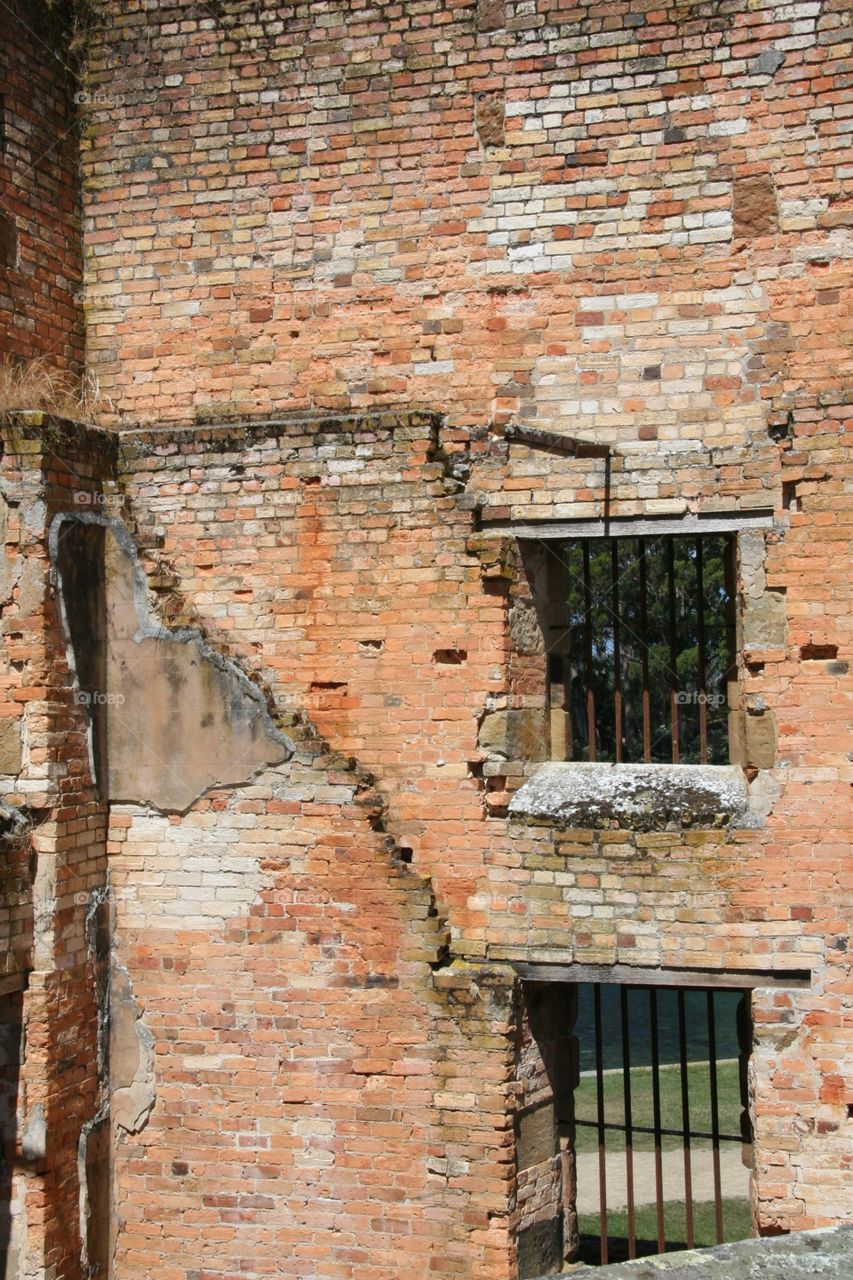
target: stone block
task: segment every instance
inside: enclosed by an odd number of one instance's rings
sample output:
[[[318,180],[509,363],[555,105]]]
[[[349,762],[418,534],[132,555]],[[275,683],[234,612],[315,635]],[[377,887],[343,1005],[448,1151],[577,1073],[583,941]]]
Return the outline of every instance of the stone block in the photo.
[[[481,144],[485,148],[503,146],[505,135],[504,113],[505,109],[503,94],[492,93],[478,96],[476,103],[476,128]]]
[[[504,27],[506,23],[506,0],[477,0],[477,31],[484,33],[496,31]]]
[[[772,176],[767,174],[736,178],[733,184],[733,238],[751,238],[775,233],[778,229],[779,219],[776,191]]]
[[[776,763],[777,745],[777,735],[775,718],[768,710],[760,714],[746,714],[744,725],[746,764],[759,769],[772,769]]]
[[[19,775],[21,768],[22,757],[21,724],[20,719],[3,718],[0,722],[0,774],[11,775]]]
[[[488,713],[482,721],[479,736],[479,748],[488,755],[498,756],[508,760],[545,760],[548,755],[548,745],[547,714],[544,708],[522,708]]]

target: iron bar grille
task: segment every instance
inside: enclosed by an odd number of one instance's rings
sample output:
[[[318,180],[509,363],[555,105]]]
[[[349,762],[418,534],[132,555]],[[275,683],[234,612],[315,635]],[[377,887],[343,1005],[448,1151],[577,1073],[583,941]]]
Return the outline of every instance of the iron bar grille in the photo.
[[[724,1203],[732,1190],[725,1186],[720,1157],[721,1144],[751,1144],[746,1098],[746,1064],[751,1034],[746,993],[691,989],[687,1009],[684,991],[647,986],[605,988],[596,984],[589,993],[584,1036],[590,1050],[580,1059],[588,1068],[586,1075],[596,1094],[574,1103],[571,1128],[573,1148],[578,1130],[592,1131],[597,1139],[598,1239],[587,1237],[581,1260],[603,1264],[613,1260],[614,1251],[630,1259],[669,1248],[694,1248],[695,1171],[709,1168],[713,1202],[713,1234],[718,1244],[724,1242]],[[679,1226],[676,1237],[667,1237],[664,1162],[678,1162],[683,1190],[678,1193]],[[637,1184],[636,1150],[653,1148],[653,1186]],[[728,1087],[721,1106],[720,1069],[717,1046],[720,1026],[725,1027],[724,1052],[737,1054],[737,1067],[726,1057]],[[623,1199],[608,1203],[608,1179],[614,1177],[614,1160],[624,1163]],[[638,1226],[638,1203],[652,1203],[655,1221],[642,1232]],[[627,1219],[615,1238],[612,1228],[615,1212]],[[738,1072],[737,1093],[732,1097],[730,1074]],[[647,1082],[638,1103],[636,1092],[643,1075]],[[615,1077],[608,1090],[604,1077]],[[664,1089],[663,1073],[670,1077]]]
[[[568,758],[587,761],[719,764],[729,761],[729,684],[735,680],[734,540],[730,535],[579,539],[551,545],[559,564],[559,599],[549,647],[550,702],[566,712]]]

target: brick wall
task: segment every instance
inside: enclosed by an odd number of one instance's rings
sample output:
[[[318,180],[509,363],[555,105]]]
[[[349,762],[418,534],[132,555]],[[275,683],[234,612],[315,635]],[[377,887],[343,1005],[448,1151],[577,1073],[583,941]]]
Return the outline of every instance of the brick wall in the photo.
[[[124,805],[112,809],[111,844],[119,963],[127,968],[156,1046],[154,1111],[138,1137],[117,1131],[119,1253],[128,1275],[194,1267],[206,1248],[217,1275],[274,1241],[285,1274],[302,1275],[315,1260],[330,1274],[365,1273],[389,1280],[410,1264],[436,1275],[500,1276],[508,1264],[512,1166],[513,982],[485,971],[445,972],[448,904],[465,916],[484,837],[478,787],[464,761],[478,757],[471,687],[485,699],[501,631],[502,603],[482,591],[479,561],[464,550],[471,514],[448,497],[447,467],[438,454],[438,423],[428,415],[382,415],[376,418],[125,436],[122,454],[126,518],[135,528],[162,616],[175,625],[196,625],[214,647],[237,660],[268,693],[280,725],[299,745],[295,759],[233,791],[208,793],[185,817],[158,818]],[[202,1209],[194,1224],[172,1215],[179,1201]],[[476,639],[463,624],[472,607],[482,624]],[[317,730],[337,744],[334,757],[311,735]],[[189,744],[175,744],[174,768]],[[449,847],[468,851],[448,862]]]
[[[839,386],[843,324],[844,237],[850,214],[843,187],[844,59],[850,55],[839,2],[751,6],[732,0],[721,12],[690,2],[679,6],[519,3],[357,7],[300,5],[278,12],[231,0],[210,11],[163,3],[143,9],[109,5],[92,66],[93,116],[84,145],[91,362],[118,411],[134,418],[187,419],[275,409],[359,408],[380,402],[425,405],[465,422],[533,416],[633,445],[641,455],[685,438],[714,447],[745,441],[772,405],[803,386]]]
[[[780,509],[768,547],[764,579],[774,589],[785,588],[788,617],[775,645],[740,654],[742,704],[776,720],[774,765],[751,773],[771,812],[752,827],[651,832],[561,830],[558,823],[506,824],[503,786],[516,787],[542,754],[535,732],[483,743],[483,727],[504,707],[533,708],[545,699],[544,645],[520,643],[532,625],[516,616],[527,578],[511,547],[479,532],[464,475],[495,444],[418,414],[286,423],[133,433],[123,437],[125,515],[135,529],[162,614],[177,624],[193,623],[262,682],[288,732],[310,723],[373,774],[399,855],[429,880],[449,933],[450,975],[511,962],[611,964],[708,970],[811,971],[811,991],[759,990],[754,997],[753,1114],[756,1130],[755,1204],[762,1229],[803,1226],[849,1214],[838,1171],[845,1162],[850,1042],[845,1025],[847,930],[837,904],[848,895],[843,858],[850,827],[838,804],[849,782],[838,726],[848,717],[840,692],[848,680],[846,582],[837,578],[838,548],[849,542],[849,466],[838,411],[801,419],[782,457],[797,479],[795,509]],[[222,901],[248,893],[263,917],[290,898],[288,878],[268,897],[262,879],[233,881],[236,853],[258,871],[255,823],[270,823],[289,842],[265,785],[197,806],[198,815],[171,822],[189,830],[178,845],[141,815],[114,816],[116,850],[132,851],[118,907],[130,973],[164,1003],[153,974],[190,941],[154,926],[170,915],[227,926]],[[518,1203],[547,1210],[552,1165],[546,1161]],[[210,993],[182,985],[180,1043]],[[242,984],[247,955],[226,950],[216,965]],[[162,1064],[184,1106],[189,1082],[169,1052]],[[157,1106],[151,1142],[183,1123]],[[224,844],[234,808],[268,815],[241,820],[235,844]],[[135,1145],[121,1160],[156,1179]],[[330,903],[350,898],[335,879],[325,884]],[[530,1229],[523,1211],[506,1221],[512,1234]],[[484,1081],[496,1067],[484,1052],[474,1070]],[[128,1174],[126,1201],[148,1204]],[[345,1030],[357,1042],[366,1025],[362,1013]],[[492,1100],[512,1116],[512,1096],[497,1091]],[[491,1159],[501,1160],[500,1125],[492,1133]],[[183,841],[195,856],[177,866]],[[337,814],[336,790],[322,792]],[[430,1048],[424,1066],[435,1088]],[[354,915],[345,936],[359,935]],[[324,857],[313,874],[327,875]]]
[[[0,12],[0,354],[25,360],[41,357],[49,365],[79,375],[83,357],[82,271],[78,108],[81,96],[71,61],[69,5],[13,0]]]
[[[117,1267],[123,1275],[230,1275],[272,1267],[277,1275],[358,1275],[390,1280],[407,1267],[425,1275],[484,1277],[504,1272],[508,1250],[506,1219],[511,1166],[495,1154],[509,1149],[506,1093],[511,1074],[509,998],[500,988],[491,1001],[479,975],[450,975],[444,985],[432,981],[440,936],[430,895],[366,822],[346,769],[306,744],[291,763],[230,794],[213,791],[183,819],[151,816],[119,805],[111,818],[111,878],[116,900],[117,964],[128,969],[141,1019],[154,1041],[154,1110],[137,1132],[115,1115]]]
[[[760,988],[753,1000],[754,1213],[762,1231],[849,1219],[850,1084],[849,843],[850,454],[844,395],[846,204],[842,184],[845,35],[840,4],[681,6],[507,4],[264,8],[232,0],[215,5],[103,6],[93,50],[83,157],[89,360],[113,406],[105,421],[143,424],[122,437],[115,510],[138,541],[156,614],[171,627],[190,627],[253,680],[297,751],[286,763],[205,795],[182,814],[141,803],[112,805],[109,838],[115,905],[113,976],[112,1239],[86,1241],[90,1259],[114,1252],[122,1277],[337,1274],[391,1280],[413,1265],[427,1274],[513,1280],[520,1238],[546,1241],[565,1169],[521,1142],[526,1108],[546,1109],[548,1048],[525,1024],[513,961],[810,970],[809,989]],[[760,511],[773,525],[741,559],[738,702],[751,781],[761,794],[754,828],[636,833],[508,824],[509,795],[548,752],[546,642],[536,634],[537,573],[506,527],[532,521]],[[51,1260],[76,1275],[77,1133],[98,1107],[94,1016],[100,964],[76,900],[62,900],[55,944],[63,962],[33,985],[32,1042],[57,1139],[55,1167],[26,1216]],[[55,700],[10,664],[6,680],[33,719],[34,766],[64,761],[67,796],[41,851],[83,876],[83,894],[102,885],[101,808],[93,802],[80,716],[51,604],[40,618]],[[75,465],[57,467],[49,511],[79,507],[76,493],[113,467],[106,453],[87,474],[80,444],[62,437]],[[511,417],[595,446],[595,458],[533,447],[501,434]],[[93,1129],[90,1222],[105,1180]],[[766,591],[777,595],[770,621],[746,627]],[[173,769],[194,744],[175,740],[166,753]]]
[[[2,709],[5,742],[18,741],[14,760],[10,748],[0,780],[4,809],[17,816],[20,910],[27,910],[29,946],[17,955],[19,985],[26,988],[18,1011],[20,1072],[4,1121],[13,1215],[0,1226],[3,1247],[9,1249],[9,1275],[60,1274],[70,1279],[84,1275],[80,1223],[81,1179],[86,1191],[86,1134],[100,1104],[105,1064],[98,1026],[106,1008],[98,1003],[99,907],[106,887],[106,810],[95,793],[90,772],[86,709],[76,702],[56,595],[51,588],[49,534],[55,514],[92,498],[104,473],[114,468],[114,443],[99,433],[52,422],[37,414],[23,414],[4,421],[2,481],[8,582],[2,609],[4,649]]]

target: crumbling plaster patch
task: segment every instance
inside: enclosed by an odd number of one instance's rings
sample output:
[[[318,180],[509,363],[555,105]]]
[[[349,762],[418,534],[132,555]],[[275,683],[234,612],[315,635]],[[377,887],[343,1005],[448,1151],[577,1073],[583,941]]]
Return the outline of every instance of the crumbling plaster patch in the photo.
[[[130,1133],[138,1133],[146,1124],[156,1098],[154,1066],[154,1037],[142,1020],[142,1012],[135,998],[130,977],[126,969],[114,956],[110,976],[110,1068],[111,1114],[114,1125]]]
[[[47,1136],[45,1112],[43,1104],[39,1102],[33,1105],[29,1110],[21,1139],[21,1151],[24,1161],[34,1166],[41,1166],[46,1158],[47,1150],[46,1146]]]
[[[212,650],[197,629],[167,630],[151,613],[145,576],[131,536],[119,520],[90,512],[58,514],[50,529],[50,552],[77,695],[88,709],[90,734],[94,715],[103,714],[107,741],[107,778],[98,782],[111,801],[144,803],[165,812],[186,812],[198,797],[214,786],[242,784],[263,769],[289,759],[294,745],[273,723],[262,693],[234,663]],[[106,689],[82,689],[80,679],[82,638],[75,638],[71,614],[76,602],[68,598],[60,563],[60,540],[69,521],[104,528],[105,681]]]

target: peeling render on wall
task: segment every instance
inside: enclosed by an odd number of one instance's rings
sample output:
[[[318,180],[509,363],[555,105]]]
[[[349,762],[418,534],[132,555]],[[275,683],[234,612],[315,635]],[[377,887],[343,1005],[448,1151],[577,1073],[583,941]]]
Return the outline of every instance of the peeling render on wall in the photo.
[[[151,613],[145,578],[133,540],[119,520],[87,512],[58,514],[50,529],[50,551],[71,665],[77,684],[77,699],[87,708],[93,765],[101,787],[111,801],[148,804],[164,812],[186,812],[195,800],[211,787],[244,783],[264,768],[284,762],[293,754],[293,742],[274,725],[260,690],[230,661],[210,648],[196,629],[167,630]],[[75,577],[74,536],[66,536],[71,525],[80,535],[95,527],[103,529],[103,580],[76,581],[77,595],[72,597],[68,581]],[[93,612],[93,600],[100,592],[104,599]]]
[[[132,982],[126,968],[113,957],[110,981],[110,1066],[111,1112],[114,1125],[127,1133],[138,1133],[146,1124],[156,1099],[156,1086],[154,1070],[154,1037],[142,1020],[142,1012],[134,996]]]
[[[110,1223],[113,1202],[110,1143],[110,1002],[111,926],[112,907],[109,889],[104,885],[92,890],[86,910],[85,933],[87,956],[93,973],[97,1024],[97,1095],[95,1112],[81,1127],[77,1148],[77,1163],[79,1194],[79,1224],[82,1272],[90,1280],[107,1277],[111,1230]]]

